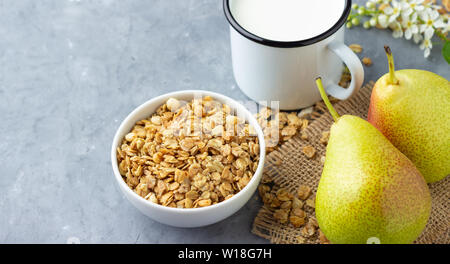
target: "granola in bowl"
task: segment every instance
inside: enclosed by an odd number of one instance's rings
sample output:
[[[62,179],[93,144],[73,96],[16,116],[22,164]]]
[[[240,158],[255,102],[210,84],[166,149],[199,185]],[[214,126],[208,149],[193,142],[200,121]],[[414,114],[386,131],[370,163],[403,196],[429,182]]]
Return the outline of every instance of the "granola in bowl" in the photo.
[[[192,208],[205,207],[219,203],[232,197],[244,188],[250,181],[257,169],[260,157],[260,147],[256,133],[253,127],[242,118],[235,114],[228,105],[215,100],[209,96],[186,101],[182,101],[171,97],[150,116],[136,123],[129,133],[125,135],[116,150],[117,162],[120,174],[127,185],[137,194],[145,199],[154,203],[169,207],[182,208]]]

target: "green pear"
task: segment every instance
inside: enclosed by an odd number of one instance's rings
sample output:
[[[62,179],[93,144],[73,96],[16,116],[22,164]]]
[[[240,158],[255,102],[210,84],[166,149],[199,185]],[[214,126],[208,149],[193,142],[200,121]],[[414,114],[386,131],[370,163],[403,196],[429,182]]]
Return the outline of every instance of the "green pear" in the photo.
[[[321,80],[317,78],[317,84],[322,97],[336,123],[331,126],[330,135],[326,151],[326,159],[316,195],[316,217],[321,230],[332,243],[358,244],[371,242],[387,244],[406,243],[411,243],[420,235],[427,223],[431,209],[431,196],[427,185],[423,177],[412,162],[386,139],[383,134],[368,122],[358,117],[350,115],[339,116],[336,112],[326,96]]]
[[[372,92],[368,116],[368,121],[381,131],[391,142],[394,146],[407,156],[416,166],[425,178],[428,183],[439,181],[450,174],[450,85],[449,81],[438,75],[428,71],[411,69],[395,71],[393,59],[390,49],[386,46],[389,64],[389,73],[381,77],[376,83]]]

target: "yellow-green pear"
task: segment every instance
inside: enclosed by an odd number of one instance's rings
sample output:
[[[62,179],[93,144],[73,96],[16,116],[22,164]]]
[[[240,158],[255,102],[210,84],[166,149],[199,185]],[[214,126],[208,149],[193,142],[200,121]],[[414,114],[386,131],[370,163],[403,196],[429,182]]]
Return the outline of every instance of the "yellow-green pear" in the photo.
[[[438,75],[428,71],[410,69],[395,71],[393,59],[390,49],[386,46],[389,64],[389,73],[381,77],[376,83],[372,92],[368,116],[368,121],[381,131],[390,141],[397,148],[411,160],[429,183],[438,181],[450,174],[450,85],[449,81]]]
[[[431,196],[427,185],[423,177],[411,161],[391,144],[375,127],[365,120],[356,116],[348,115],[338,116],[326,95],[319,77],[317,83],[320,93],[335,121],[331,128],[326,153],[325,163],[316,196],[316,217],[321,230],[332,243],[380,243],[384,244],[411,243],[421,234],[429,218],[431,207]]]

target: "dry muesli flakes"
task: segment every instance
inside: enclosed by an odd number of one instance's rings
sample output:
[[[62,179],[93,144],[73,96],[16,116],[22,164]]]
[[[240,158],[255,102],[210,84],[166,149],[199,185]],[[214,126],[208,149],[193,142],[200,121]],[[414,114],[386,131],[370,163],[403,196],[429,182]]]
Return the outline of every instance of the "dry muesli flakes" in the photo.
[[[301,133],[301,139],[304,140],[308,140],[308,136],[303,130]]]
[[[323,132],[322,133],[322,137],[321,135],[320,143],[324,144],[325,145],[327,144],[329,139],[330,133],[330,131],[325,131]]]
[[[275,195],[270,193],[265,193],[264,196],[261,197],[264,204],[269,205],[269,207],[275,197]]]
[[[344,72],[341,77],[340,81],[347,82],[351,81],[351,76],[350,72]]]
[[[248,184],[257,168],[259,160],[259,144],[254,128],[238,117],[231,114],[231,108],[208,96],[203,98],[194,99],[189,102],[182,102],[172,97],[147,119],[138,121],[130,132],[126,134],[121,144],[117,149],[117,160],[120,172],[126,184],[139,195],[150,201],[165,206],[183,208],[190,208],[203,207],[218,203],[230,198],[241,190]],[[270,191],[263,187],[263,193]]]
[[[292,214],[289,218],[290,223],[295,227],[297,228],[305,224],[305,218],[300,217],[293,215]]]
[[[288,192],[287,189],[283,188],[278,189],[276,193],[271,193],[269,185],[261,184],[258,189],[263,202],[272,213],[275,220],[282,224],[290,224],[295,228],[304,227],[300,230],[303,238],[311,238],[319,227],[317,221],[314,217],[310,216],[302,209],[305,202],[308,207],[314,208],[314,198],[308,198],[311,193],[311,188],[305,185],[300,186],[297,192],[297,197]],[[306,199],[306,202],[302,201]]]
[[[264,184],[260,184],[258,187],[259,195],[262,197],[264,197],[266,193],[270,192],[270,186]]]
[[[302,200],[306,200],[309,196],[311,193],[311,188],[305,185],[302,185],[298,188],[297,193],[298,197]]]
[[[288,210],[284,209],[278,209],[274,211],[273,217],[281,223],[285,224],[288,220],[289,214]]]
[[[330,242],[326,237],[324,233],[319,229],[318,231],[319,233],[319,240],[321,244],[329,244]]]
[[[297,132],[297,128],[295,126],[291,125],[284,127],[281,131],[281,135],[284,136],[292,136],[296,134]]]
[[[280,208],[283,209],[291,209],[292,207],[292,201],[285,201],[281,203]]]
[[[350,44],[349,47],[353,52],[357,53],[361,53],[362,51],[362,46],[358,44]]]
[[[317,221],[316,218],[312,217],[310,217],[308,223],[309,223],[316,228],[320,227],[319,226]]]
[[[309,123],[309,120],[308,119],[304,119],[303,118],[302,123],[301,129],[304,130],[308,127]]]
[[[291,215],[294,215],[302,218],[306,217],[306,213],[300,208],[293,208],[291,212]]]
[[[308,199],[306,201],[306,205],[312,208],[315,208],[315,202],[313,198]]]
[[[315,148],[313,146],[307,145],[309,146],[305,146],[302,148],[302,152],[306,155],[306,157],[310,159],[314,157],[316,152]]]
[[[349,69],[346,67],[345,67],[342,73],[341,78],[338,84],[343,87],[345,88],[349,87],[349,85],[351,81],[351,75]],[[336,98],[330,98],[330,101],[332,101]],[[317,116],[318,117],[321,115]]]
[[[292,200],[293,196],[285,189],[284,188],[280,188],[276,193],[277,198],[281,201],[288,201]]]
[[[367,66],[371,66],[372,64],[372,60],[370,58],[366,57],[365,56],[362,60],[363,64]]]
[[[316,230],[316,227],[310,222],[309,222],[302,228],[301,232],[302,236],[307,237],[307,238],[311,237],[315,234]]]
[[[200,200],[198,203],[199,206],[202,207],[208,206],[211,205],[211,199],[203,199],[205,200]]]
[[[296,240],[297,238],[297,243],[300,244],[305,244],[306,240],[305,238],[301,236],[297,236]]]
[[[308,120],[299,117],[296,112],[284,112],[276,111],[266,107],[264,107],[255,115],[261,127],[262,127],[265,138],[266,146],[266,153],[269,153],[275,150],[282,143],[290,139],[297,134],[299,130],[306,128]],[[302,115],[307,117],[308,112]]]
[[[293,197],[292,204],[292,208],[294,209],[299,208],[299,209],[303,208],[304,203],[303,202],[303,201],[296,197]]]
[[[271,202],[270,207],[275,208],[279,207],[281,206],[281,202],[278,198],[274,196]]]

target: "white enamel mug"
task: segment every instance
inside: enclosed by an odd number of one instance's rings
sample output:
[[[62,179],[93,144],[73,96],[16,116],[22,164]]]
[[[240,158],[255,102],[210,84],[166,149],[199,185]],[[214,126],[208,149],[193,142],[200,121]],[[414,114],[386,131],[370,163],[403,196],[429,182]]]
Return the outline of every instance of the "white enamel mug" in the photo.
[[[235,80],[242,91],[250,98],[264,105],[270,105],[274,101],[278,101],[280,109],[287,110],[299,109],[310,106],[321,100],[320,94],[315,84],[315,79],[320,76],[326,88],[327,93],[336,98],[343,100],[347,99],[357,92],[364,82],[364,71],[360,60],[344,42],[345,23],[351,8],[351,0],[346,0],[344,11],[336,24],[331,28],[315,37],[299,41],[279,41],[266,39],[251,33],[243,28],[235,19],[230,9],[233,0],[223,0],[225,15],[230,24],[230,31],[232,63]],[[348,88],[344,88],[338,85],[342,72],[344,62],[351,73],[352,80]]]

